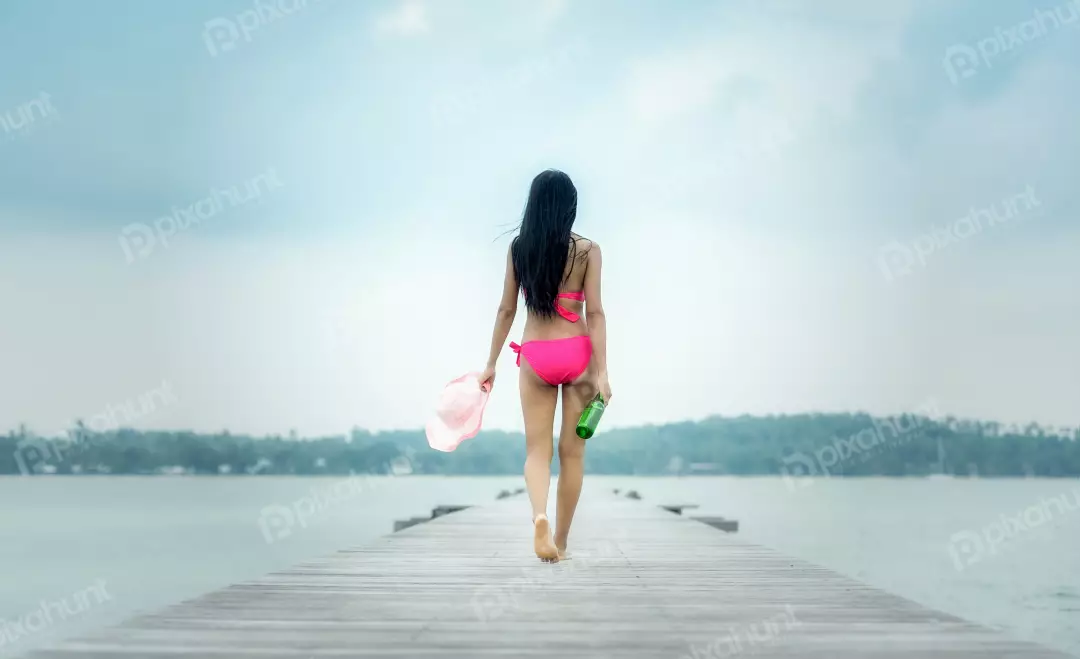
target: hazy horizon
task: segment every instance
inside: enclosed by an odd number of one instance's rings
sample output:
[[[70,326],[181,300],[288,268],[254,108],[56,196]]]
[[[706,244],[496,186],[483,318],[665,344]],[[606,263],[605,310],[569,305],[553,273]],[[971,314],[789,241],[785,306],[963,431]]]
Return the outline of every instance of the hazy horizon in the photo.
[[[386,428],[372,428],[356,422],[345,428],[323,433],[306,433],[296,428],[279,429],[266,432],[252,432],[230,426],[212,429],[155,426],[151,423],[140,423],[138,419],[167,412],[168,404],[162,405],[159,398],[143,396],[113,403],[103,408],[93,415],[85,415],[62,428],[40,428],[21,423],[9,428],[0,428],[0,434],[18,431],[20,426],[25,426],[26,430],[40,436],[63,436],[66,430],[73,429],[75,421],[82,420],[91,431],[105,432],[126,428],[147,432],[212,434],[227,431],[232,435],[248,435],[254,438],[278,437],[287,438],[294,429],[298,439],[305,440],[348,435],[354,429],[368,432],[372,434],[399,432],[423,432],[423,426]],[[935,401],[927,400],[918,408],[873,414],[865,410],[811,410],[770,414],[735,413],[731,414],[709,414],[699,417],[667,420],[659,423],[647,421],[633,424],[605,423],[607,430],[688,423],[699,423],[716,418],[740,418],[794,417],[802,415],[834,416],[867,414],[876,418],[897,417],[908,415],[924,416],[940,422],[951,416],[960,421],[971,421],[987,424],[993,423],[1005,427],[1017,426],[1021,431],[1033,422],[1046,430],[1075,436],[1080,430],[1075,424],[1055,424],[1033,419],[1007,422],[991,418],[960,417],[946,413],[939,413],[934,409]],[[522,428],[495,428],[485,424],[480,434],[488,431],[524,433]],[[96,419],[108,419],[104,429],[92,421]],[[143,404],[148,400],[154,400],[154,405]],[[556,426],[555,435],[560,430]]]

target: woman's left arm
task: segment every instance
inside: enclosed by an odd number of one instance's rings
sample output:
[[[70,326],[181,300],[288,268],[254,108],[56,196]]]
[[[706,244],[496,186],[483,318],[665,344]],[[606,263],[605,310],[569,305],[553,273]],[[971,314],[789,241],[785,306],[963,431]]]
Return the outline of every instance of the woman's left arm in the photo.
[[[499,355],[504,348],[507,337],[516,316],[518,295],[518,283],[515,275],[512,258],[512,244],[507,253],[503,292],[498,309],[494,326],[488,362],[484,371],[478,379],[481,385],[487,384],[492,387],[495,374],[495,366]]]

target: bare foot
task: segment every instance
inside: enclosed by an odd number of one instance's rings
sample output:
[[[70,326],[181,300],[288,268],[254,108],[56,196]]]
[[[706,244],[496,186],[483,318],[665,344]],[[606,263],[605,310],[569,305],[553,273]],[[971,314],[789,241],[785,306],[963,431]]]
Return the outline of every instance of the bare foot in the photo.
[[[550,525],[546,515],[538,515],[534,521],[534,549],[537,556],[544,562],[557,562],[559,559],[559,552],[553,541],[551,536]]]
[[[567,551],[567,541],[566,537],[561,539],[557,537],[555,539],[555,544],[560,560],[569,560],[570,556]]]

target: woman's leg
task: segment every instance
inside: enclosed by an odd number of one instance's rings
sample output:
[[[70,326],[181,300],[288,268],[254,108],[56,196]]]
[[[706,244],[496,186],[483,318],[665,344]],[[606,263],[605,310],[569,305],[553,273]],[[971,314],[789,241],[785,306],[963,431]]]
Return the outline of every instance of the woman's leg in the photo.
[[[535,537],[534,542],[537,555],[546,560],[555,558],[555,548],[552,542],[546,513],[551,474],[551,462],[553,455],[553,433],[554,413],[557,401],[558,389],[541,380],[523,358],[520,369],[519,384],[526,438],[526,458],[524,468],[524,476],[533,514]]]
[[[585,441],[577,436],[576,429],[577,423],[585,407],[595,394],[595,379],[591,367],[572,384],[563,385],[562,420],[559,441],[559,457],[560,463],[557,490],[555,543],[561,555],[565,552],[570,528],[579,499],[583,482]]]

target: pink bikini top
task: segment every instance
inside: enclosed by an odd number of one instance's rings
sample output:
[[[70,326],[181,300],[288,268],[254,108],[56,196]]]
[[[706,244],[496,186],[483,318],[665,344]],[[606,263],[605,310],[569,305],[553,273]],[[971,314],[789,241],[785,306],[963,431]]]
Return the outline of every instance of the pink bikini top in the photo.
[[[584,301],[585,297],[584,292],[569,292],[558,294],[555,305],[557,312],[564,318],[573,323],[578,321],[580,317],[579,315],[567,309],[558,302],[558,299],[570,299],[578,301]]]
[[[570,299],[578,301],[585,301],[585,295],[583,291],[581,292],[573,292],[559,293],[556,298],[555,307],[557,312],[565,319],[573,323],[577,322],[581,317],[577,314],[570,311],[563,306],[557,301],[560,299]]]

